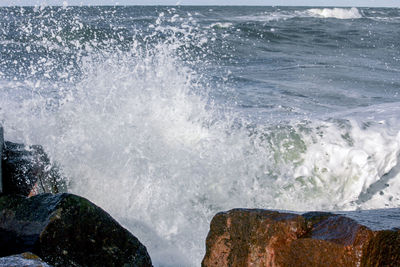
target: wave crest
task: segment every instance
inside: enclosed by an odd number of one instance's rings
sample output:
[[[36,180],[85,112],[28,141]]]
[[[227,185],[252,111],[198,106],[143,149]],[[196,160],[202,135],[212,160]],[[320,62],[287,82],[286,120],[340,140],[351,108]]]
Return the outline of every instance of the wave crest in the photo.
[[[308,9],[307,12],[312,16],[327,18],[346,19],[355,19],[362,18],[361,14],[357,8],[354,7],[349,9],[343,8],[330,8],[316,9],[318,8]]]

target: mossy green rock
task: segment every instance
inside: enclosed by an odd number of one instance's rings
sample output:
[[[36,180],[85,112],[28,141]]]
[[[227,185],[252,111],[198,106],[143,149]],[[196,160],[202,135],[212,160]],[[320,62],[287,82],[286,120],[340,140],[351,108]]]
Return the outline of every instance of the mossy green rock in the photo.
[[[107,213],[86,199],[72,194],[63,193],[55,195],[43,194],[28,198],[12,195],[5,195],[0,197],[0,256],[6,256],[27,251],[33,252],[49,263],[55,266],[152,266],[150,258],[145,247],[140,243],[138,239],[121,226]]]

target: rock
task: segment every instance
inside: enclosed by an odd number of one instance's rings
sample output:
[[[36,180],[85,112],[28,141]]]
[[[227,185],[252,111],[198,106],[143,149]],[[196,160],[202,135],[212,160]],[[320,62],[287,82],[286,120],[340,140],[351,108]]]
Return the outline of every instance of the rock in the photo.
[[[14,143],[6,141],[4,145],[2,158],[3,172],[3,192],[9,194],[34,195],[38,193],[57,193],[65,190],[64,178],[60,174],[57,167],[51,163],[48,157],[41,146],[36,145],[30,146],[26,146],[22,144]]]
[[[375,236],[363,249],[363,256],[361,262],[361,266],[400,266],[400,234],[398,230],[385,230],[381,231],[378,231]]]
[[[138,239],[117,223],[113,218],[100,208],[83,198],[70,194],[64,193],[55,195],[47,194],[42,194],[28,198],[16,195],[4,195],[0,197],[0,256],[6,256],[27,251],[33,252],[49,263],[55,266],[152,266],[150,258],[145,247],[140,243]]]
[[[249,266],[253,264],[256,266],[268,266],[273,263],[282,261],[289,253],[289,245],[292,241],[305,234],[306,230],[306,224],[305,219],[298,215],[293,214],[281,213],[273,211],[253,210],[246,210],[239,209],[217,214],[212,220],[209,234],[206,243],[206,255],[201,266]]]
[[[276,211],[236,209],[226,212],[218,213],[212,220],[206,242],[206,253],[201,266],[400,266],[400,232],[395,230],[373,230],[355,220],[344,215],[320,212],[312,212],[301,215],[290,213],[284,213]]]
[[[1,125],[0,126],[0,195],[3,191],[3,187],[2,170],[2,159],[1,161],[2,157],[3,149],[4,140],[3,129]]]
[[[22,266],[27,267],[51,267],[51,265],[49,265],[45,262],[41,260],[38,256],[29,252],[28,252],[20,254],[1,258],[0,259],[0,267],[18,267]]]
[[[369,242],[374,236],[373,231],[366,227],[347,217],[330,213],[312,212],[301,215],[307,221],[308,229],[306,234],[292,243],[290,247],[290,257],[285,266],[292,264],[297,264],[301,263],[301,266],[319,266],[323,265],[330,266],[359,266],[361,259],[363,246]],[[304,258],[300,253],[304,253]]]

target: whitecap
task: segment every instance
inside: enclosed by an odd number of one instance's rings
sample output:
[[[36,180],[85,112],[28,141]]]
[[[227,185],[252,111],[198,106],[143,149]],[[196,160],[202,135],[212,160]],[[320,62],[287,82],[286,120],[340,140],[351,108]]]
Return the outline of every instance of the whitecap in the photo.
[[[214,23],[209,26],[209,28],[225,29],[232,27],[233,24],[228,22],[223,23],[221,22],[216,22],[218,23]]]
[[[329,8],[317,9],[319,8],[308,9],[307,12],[310,16],[318,17],[322,18],[326,18],[347,19],[358,19],[363,17],[357,8],[354,7],[349,9],[345,8]]]

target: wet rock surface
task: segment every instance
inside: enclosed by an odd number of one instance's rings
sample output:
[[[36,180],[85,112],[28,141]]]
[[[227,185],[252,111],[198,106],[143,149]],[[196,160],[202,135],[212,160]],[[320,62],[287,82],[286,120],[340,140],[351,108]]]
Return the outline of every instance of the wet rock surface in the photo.
[[[0,195],[3,191],[3,184],[2,180],[3,182],[2,175],[2,156],[3,152],[4,138],[2,125],[0,125]]]
[[[56,193],[65,191],[65,187],[64,180],[57,167],[53,165],[41,146],[37,145],[27,146],[23,144],[15,143],[6,141],[2,150],[2,159],[3,193],[9,194],[34,195],[38,193]]]
[[[55,195],[47,194],[41,194],[30,198],[14,195],[4,195],[0,197],[0,256],[7,256],[29,251],[34,253],[50,264],[57,266],[152,266],[150,258],[145,247],[140,243],[138,239],[121,226],[110,216],[97,206],[85,199],[71,194],[64,193]]]
[[[357,221],[344,215],[322,212],[310,212],[302,215],[291,213],[263,210],[236,209],[226,212],[218,213],[212,220],[206,243],[206,253],[201,266],[400,266],[400,232],[396,230],[373,230]],[[358,217],[364,217],[358,213]]]
[[[4,257],[0,258],[0,267],[22,267],[20,266],[29,267],[52,267],[34,254],[29,252],[27,252],[22,254],[7,256],[9,257]]]
[[[252,210],[243,210],[239,209],[230,211],[226,213],[219,213],[212,219],[210,231],[206,243],[207,248],[205,257],[202,264],[204,266],[248,266],[252,264],[256,266],[267,266],[275,262],[281,262],[288,256],[289,250],[289,244],[294,240],[305,234],[306,228],[306,222],[301,216],[293,214],[281,213],[272,211]]]

